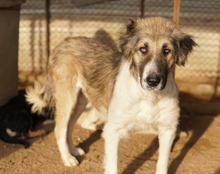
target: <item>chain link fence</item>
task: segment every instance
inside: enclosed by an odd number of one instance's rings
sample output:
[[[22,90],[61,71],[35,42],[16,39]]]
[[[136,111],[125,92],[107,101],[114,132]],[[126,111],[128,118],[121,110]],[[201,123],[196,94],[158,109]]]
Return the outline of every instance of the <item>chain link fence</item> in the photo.
[[[93,37],[110,46],[114,49],[118,49],[118,44],[117,39],[119,30],[129,18],[137,18],[141,16],[147,17],[156,16],[161,16],[173,20],[173,0],[111,0],[51,0],[49,9],[50,15],[48,19],[47,5],[48,0],[27,0],[22,7],[21,12],[19,48],[19,63],[20,81],[33,81],[34,78],[30,78],[30,72],[34,72],[35,75],[39,73],[45,73],[48,54],[51,50],[65,38],[78,36]],[[217,91],[220,63],[220,0],[181,0],[180,15],[180,28],[187,33],[192,34],[199,45],[189,57],[189,60],[185,68],[176,68],[176,79],[181,82],[190,84],[195,83],[200,83],[211,84]],[[49,37],[49,42],[46,41]]]

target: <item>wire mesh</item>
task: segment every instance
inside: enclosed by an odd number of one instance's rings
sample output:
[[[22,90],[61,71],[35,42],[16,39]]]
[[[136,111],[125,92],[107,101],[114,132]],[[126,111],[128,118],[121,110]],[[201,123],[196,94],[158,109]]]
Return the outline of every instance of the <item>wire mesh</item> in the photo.
[[[165,17],[172,20],[173,16],[173,0],[145,0],[143,8],[141,6],[141,0],[99,0],[98,4],[96,2],[88,4],[88,0],[81,1],[81,5],[76,4],[80,1],[74,0],[51,0],[50,3],[50,47],[50,51],[66,37],[73,37],[77,36],[94,37],[109,45],[114,49],[118,49],[118,44],[117,39],[119,30],[129,17],[136,18],[140,17],[142,13],[141,9],[143,9],[144,17],[159,16]],[[180,28],[187,33],[193,35],[198,45],[190,56],[185,68],[177,68],[176,73],[176,78],[183,81],[194,82],[216,83],[219,77],[220,47],[220,0],[181,0],[180,17]],[[19,45],[19,71],[45,71],[47,59],[46,48],[46,16],[45,8],[46,0],[27,0],[21,10],[20,34]]]
[[[206,0],[198,1],[188,1],[186,0],[181,2],[180,24],[185,32],[187,32],[194,36],[195,39],[199,46],[195,49],[196,51],[189,57],[189,61],[186,69],[180,70],[178,73],[179,77],[186,79],[197,80],[202,80],[202,79],[210,81],[218,77],[219,76],[220,44],[220,17],[219,13],[220,5],[220,1],[217,0],[213,1],[204,1]],[[195,78],[188,78],[193,77]]]

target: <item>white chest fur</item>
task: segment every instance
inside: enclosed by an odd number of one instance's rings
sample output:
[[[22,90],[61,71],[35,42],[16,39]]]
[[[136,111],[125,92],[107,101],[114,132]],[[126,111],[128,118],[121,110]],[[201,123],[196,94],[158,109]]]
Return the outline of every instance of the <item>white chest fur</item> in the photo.
[[[129,129],[133,129],[151,133],[156,131],[158,124],[169,124],[170,121],[178,121],[179,110],[177,96],[177,89],[172,77],[168,77],[167,85],[162,91],[148,90],[144,90],[141,86],[139,80],[134,78],[131,74],[129,70],[129,63],[124,63],[121,68],[117,78],[112,98],[109,109],[109,115],[108,120],[118,123]]]

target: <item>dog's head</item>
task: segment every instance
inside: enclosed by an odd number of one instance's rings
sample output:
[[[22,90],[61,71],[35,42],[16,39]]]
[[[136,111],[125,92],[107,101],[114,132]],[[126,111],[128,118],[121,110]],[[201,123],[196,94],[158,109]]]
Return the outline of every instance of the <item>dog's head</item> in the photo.
[[[150,89],[161,90],[165,88],[167,81],[168,74],[171,72],[175,64],[180,65],[184,65],[187,59],[188,54],[193,50],[193,47],[197,45],[193,40],[191,36],[184,33],[177,28],[175,26],[172,22],[164,18],[158,17],[153,17],[155,18],[150,18],[134,20],[130,19],[127,24],[126,28],[126,32],[121,35],[120,40],[121,48],[125,59],[129,61],[131,65],[131,71],[137,80],[140,80],[140,83],[143,89]]]

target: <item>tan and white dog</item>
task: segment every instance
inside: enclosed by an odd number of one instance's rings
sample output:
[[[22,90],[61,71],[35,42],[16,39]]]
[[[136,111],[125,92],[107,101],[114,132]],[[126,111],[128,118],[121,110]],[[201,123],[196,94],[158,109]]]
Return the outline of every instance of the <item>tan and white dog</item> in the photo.
[[[78,162],[75,156],[84,155],[84,151],[80,148],[73,145],[72,138],[72,132],[74,124],[84,109],[89,101],[96,111],[102,115],[107,117],[103,131],[103,136],[105,140],[105,157],[104,161],[105,169],[105,174],[117,174],[117,157],[118,145],[121,138],[126,137],[130,131],[142,131],[152,133],[158,133],[159,137],[159,157],[156,168],[156,174],[167,174],[169,155],[173,141],[175,137],[179,116],[179,110],[178,91],[174,79],[173,71],[175,64],[180,65],[184,65],[188,55],[196,44],[191,37],[178,29],[173,23],[166,19],[158,17],[128,21],[125,32],[121,33],[120,40],[121,52],[115,52],[106,46],[95,40],[86,38],[71,38],[67,39],[57,46],[49,58],[49,69],[47,81],[42,88],[36,83],[35,88],[31,88],[27,89],[27,101],[33,104],[32,111],[41,111],[48,106],[55,110],[55,117],[56,121],[55,134],[59,150],[65,166],[77,166]]]

